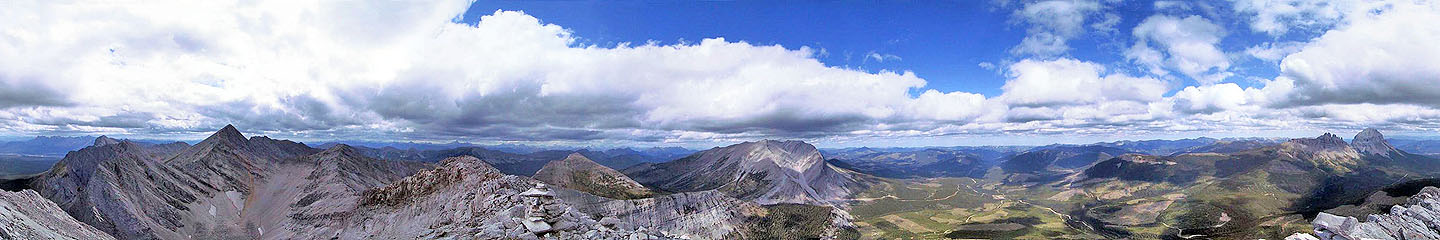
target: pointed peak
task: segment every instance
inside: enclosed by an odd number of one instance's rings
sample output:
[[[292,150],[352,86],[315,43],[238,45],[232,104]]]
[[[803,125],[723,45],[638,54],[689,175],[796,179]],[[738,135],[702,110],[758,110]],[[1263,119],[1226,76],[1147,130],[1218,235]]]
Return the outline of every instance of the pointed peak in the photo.
[[[1388,142],[1380,132],[1373,128],[1366,128],[1366,129],[1357,134],[1352,140],[1351,145],[1359,151],[1363,153],[1390,156],[1400,151],[1388,143]]]
[[[102,146],[119,143],[122,142],[116,139],[110,138],[107,136],[103,135],[96,138],[93,143],[92,146]]]
[[[568,155],[565,159],[569,160],[570,159],[587,159],[587,160],[589,159],[582,154],[577,152],[576,153],[572,153]]]
[[[227,124],[227,125],[207,138],[205,141],[220,140],[236,143],[244,142],[246,139],[233,125]]]
[[[1367,128],[1355,135],[1354,140],[1369,139],[1376,139],[1383,140],[1384,136],[1378,130],[1374,128]]]
[[[223,127],[220,131],[221,132],[233,132],[237,133],[239,132],[238,129],[231,124],[227,124],[227,125]]]

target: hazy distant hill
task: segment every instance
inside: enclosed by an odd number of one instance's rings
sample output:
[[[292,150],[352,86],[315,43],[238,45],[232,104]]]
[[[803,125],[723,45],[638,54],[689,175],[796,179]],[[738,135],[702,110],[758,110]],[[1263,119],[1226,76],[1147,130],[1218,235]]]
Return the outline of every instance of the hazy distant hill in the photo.
[[[616,199],[633,199],[647,197],[653,194],[650,190],[628,177],[617,171],[594,162],[579,153],[573,153],[564,158],[549,162],[535,174],[534,179],[557,186],[577,190],[598,196]]]
[[[18,175],[36,174],[42,172],[51,168],[60,158],[56,157],[19,155],[8,155],[0,154],[0,178]]]
[[[68,137],[58,136],[40,136],[24,141],[4,142],[0,142],[0,153],[39,155],[62,156],[67,152],[77,150],[93,144],[95,137],[85,136]]]
[[[842,158],[837,158],[845,167],[877,176],[895,178],[928,177],[936,177],[949,176],[953,177],[968,176],[983,176],[989,166],[979,154],[961,151],[936,149],[924,149],[926,150],[899,152],[873,152],[862,154],[847,154]]]
[[[525,176],[531,176],[547,163],[553,160],[563,159],[571,153],[579,153],[600,164],[613,169],[622,169],[642,163],[666,162],[694,152],[683,148],[650,148],[639,151],[628,148],[621,148],[602,151],[593,151],[585,149],[575,150],[542,150],[522,153],[502,151],[488,148],[471,146],[467,147],[427,150],[412,149],[355,147],[357,151],[367,156],[384,159],[426,162],[437,162],[447,158],[459,156],[472,156],[483,160],[506,174]]]
[[[1212,138],[1203,137],[1198,138],[1171,140],[1152,140],[1130,141],[1122,141],[1094,144],[1098,145],[1123,149],[1130,151],[1154,155],[1168,155],[1188,150],[1194,148],[1213,144],[1221,140]]]

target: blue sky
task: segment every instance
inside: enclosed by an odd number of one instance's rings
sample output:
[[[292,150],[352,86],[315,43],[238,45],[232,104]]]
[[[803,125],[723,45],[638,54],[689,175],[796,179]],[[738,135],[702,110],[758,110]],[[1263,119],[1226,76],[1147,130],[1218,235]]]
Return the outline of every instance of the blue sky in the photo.
[[[18,27],[0,29],[0,136],[97,135],[153,139],[197,139],[229,123],[251,134],[309,141],[337,140],[508,143],[563,145],[712,146],[759,139],[800,139],[828,146],[902,146],[1072,143],[1129,139],[1252,136],[1309,136],[1324,132],[1348,133],[1372,126],[1392,135],[1432,136],[1440,127],[1440,40],[1440,3],[1408,0],[1235,0],[1209,1],[1029,0],[862,2],[809,1],[436,1],[428,2],[366,1],[328,2],[299,6],[282,1],[260,0],[195,5],[26,3],[0,10],[0,20]]]
[[[798,1],[781,4],[763,1],[670,1],[648,2],[574,1],[478,1],[471,5],[461,22],[473,24],[482,16],[498,10],[517,10],[573,31],[583,45],[613,46],[620,43],[642,44],[648,42],[674,44],[718,37],[760,45],[779,45],[790,48],[808,47],[817,51],[817,59],[828,65],[870,71],[912,71],[929,81],[927,87],[942,91],[962,91],[997,96],[1005,80],[1004,72],[982,67],[982,63],[1001,65],[1024,57],[1008,52],[1027,35],[1026,24],[1014,19],[1015,6],[1005,6],[992,1],[929,1],[873,2]],[[1091,32],[1071,40],[1073,50],[1063,55],[1090,61],[1109,63],[1116,69],[1138,72],[1142,70],[1127,63],[1122,53],[1134,40],[1126,30],[1133,28],[1148,16],[1161,12],[1183,15],[1196,14],[1210,16],[1228,29],[1245,29],[1247,23],[1244,18],[1217,13],[1227,7],[1225,2],[1193,2],[1195,6],[1185,10],[1156,10],[1153,1],[1126,1],[1111,6],[1121,17],[1115,32]],[[1299,31],[1278,36],[1248,31],[1230,31],[1220,47],[1227,51],[1243,52],[1245,48],[1265,42],[1302,40],[1314,37],[1318,33]],[[1276,64],[1241,58],[1236,70],[1244,74],[1231,80],[1244,88],[1257,83],[1244,77],[1273,78],[1279,73]]]
[[[497,9],[523,11],[546,22],[565,26],[585,41],[581,43],[608,46],[623,42],[642,43],[653,41],[668,44],[718,37],[760,45],[780,45],[790,48],[808,47],[817,51],[817,58],[828,65],[868,70],[912,71],[931,82],[929,87],[945,91],[970,91],[996,95],[1003,80],[997,72],[979,67],[982,62],[1000,62],[1008,57],[1006,49],[1024,37],[1022,29],[1010,25],[1005,14],[983,1],[884,3],[876,2],[855,3],[802,1],[779,5],[762,1],[704,2],[674,1],[670,2],[532,1],[480,1],[471,6],[465,21],[473,23],[477,16],[493,13]],[[882,61],[870,58],[871,53],[881,55]]]

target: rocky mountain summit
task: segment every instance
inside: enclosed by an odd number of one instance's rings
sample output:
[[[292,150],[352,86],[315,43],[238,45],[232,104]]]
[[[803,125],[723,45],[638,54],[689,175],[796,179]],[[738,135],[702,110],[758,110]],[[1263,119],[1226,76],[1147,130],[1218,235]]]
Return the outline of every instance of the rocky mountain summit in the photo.
[[[1366,221],[1362,222],[1352,217],[1343,217],[1321,212],[1313,221],[1314,229],[1314,235],[1299,233],[1286,238],[1288,240],[1308,240],[1312,239],[1331,240],[1376,239],[1440,239],[1440,188],[1426,187],[1417,194],[1411,197],[1404,206],[1398,205],[1392,206],[1388,214],[1382,214],[1370,215]]]
[[[1384,157],[1397,157],[1403,155],[1402,153],[1389,143],[1379,131],[1373,128],[1367,128],[1355,135],[1350,145],[1360,153],[1376,155]]]
[[[78,221],[61,210],[58,206],[31,190],[24,190],[19,192],[0,191],[0,239],[69,239],[102,240],[114,238],[95,228]]]
[[[1344,151],[1348,150],[1350,145],[1341,138],[1331,133],[1325,133],[1320,136],[1315,138],[1299,138],[1288,141],[1287,143],[1297,145],[1304,148],[1316,151]]]
[[[615,170],[599,164],[578,153],[572,153],[563,159],[552,161],[547,164],[534,175],[535,179],[552,185],[580,191],[603,197],[615,199],[633,199],[647,197],[653,194],[650,190],[621,173]]]
[[[54,202],[67,213],[80,221],[117,237],[127,239],[186,238],[196,232],[216,229],[215,224],[187,220],[202,213],[199,206],[208,206],[212,203],[219,206],[236,206],[230,201],[208,196],[225,195],[212,185],[198,181],[189,172],[161,163],[158,159],[160,154],[131,142],[125,141],[121,143],[89,147],[70,153],[50,170],[30,181],[31,187],[41,195]]]
[[[27,181],[29,187],[56,204],[72,217],[111,235],[124,239],[182,239],[205,238],[253,239],[289,233],[308,223],[323,222],[324,216],[348,211],[345,205],[363,190],[383,185],[426,167],[420,163],[391,162],[367,158],[344,146],[322,151],[293,142],[262,137],[245,138],[232,126],[228,126],[193,147],[181,144],[144,145],[122,140],[115,144],[105,139],[96,139],[101,144],[72,152],[45,173]]]
[[[1358,151],[1336,135],[1330,133],[1326,133],[1316,138],[1299,138],[1288,141],[1279,145],[1280,153],[1291,157],[1290,158],[1307,160],[1315,165],[1334,172],[1349,172],[1362,165],[1362,157]]]
[[[623,172],[641,183],[667,192],[695,192],[709,190],[717,190],[730,196],[745,200],[752,200],[762,204],[790,203],[809,204],[824,204],[850,196],[864,188],[859,174],[830,165],[813,145],[799,141],[783,141],[765,140],[756,142],[749,142],[702,151],[678,160],[655,164],[643,164],[628,168]]]
[[[107,137],[109,136],[102,135],[102,136],[96,138],[93,143],[92,146],[101,146],[113,144],[117,144],[121,141],[119,140]]]
[[[530,178],[505,174],[474,157],[462,156],[447,159],[437,168],[419,172],[386,186],[365,191],[359,201],[360,206],[341,220],[341,225],[323,234],[309,235],[302,238],[318,238],[334,236],[344,239],[424,239],[447,238],[504,239],[662,239],[669,238],[666,233],[654,232],[610,218],[595,219],[556,199],[549,188]]]

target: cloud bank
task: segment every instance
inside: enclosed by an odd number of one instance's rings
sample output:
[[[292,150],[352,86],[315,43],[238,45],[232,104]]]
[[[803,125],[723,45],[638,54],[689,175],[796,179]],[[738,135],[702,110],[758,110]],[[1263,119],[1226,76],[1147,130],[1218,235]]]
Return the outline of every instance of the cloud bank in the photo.
[[[22,2],[0,10],[0,20],[18,26],[0,29],[0,132],[23,134],[66,131],[153,135],[206,133],[230,122],[254,131],[339,139],[391,140],[684,142],[741,140],[761,138],[856,139],[988,134],[1112,133],[1343,127],[1382,125],[1411,130],[1433,130],[1440,114],[1440,36],[1440,9],[1434,3],[1401,1],[1385,4],[1296,4],[1255,1],[1234,2],[1234,13],[1243,15],[1251,29],[1226,29],[1205,16],[1155,14],[1124,32],[1104,1],[1034,1],[1014,5],[1013,17],[1027,25],[1027,37],[1010,51],[1020,59],[994,66],[1007,77],[999,96],[929,89],[926,80],[909,71],[870,71],[827,65],[816,59],[819,51],[803,46],[758,45],[719,37],[678,45],[626,44],[610,47],[580,44],[582,37],[519,11],[494,11],[472,25],[454,21],[470,6],[468,1],[426,3],[373,2],[295,4],[281,1],[223,3],[85,4]],[[1066,56],[1068,40],[1097,29],[1134,39],[1122,63],[1099,63]],[[1310,41],[1266,44],[1261,47],[1228,52],[1219,46],[1233,30],[1272,34],[1329,26]],[[1280,66],[1280,75],[1246,87],[1229,81],[1234,57],[1248,54]],[[876,61],[899,61],[901,56],[876,56]],[[1303,10],[1276,9],[1274,3]]]

